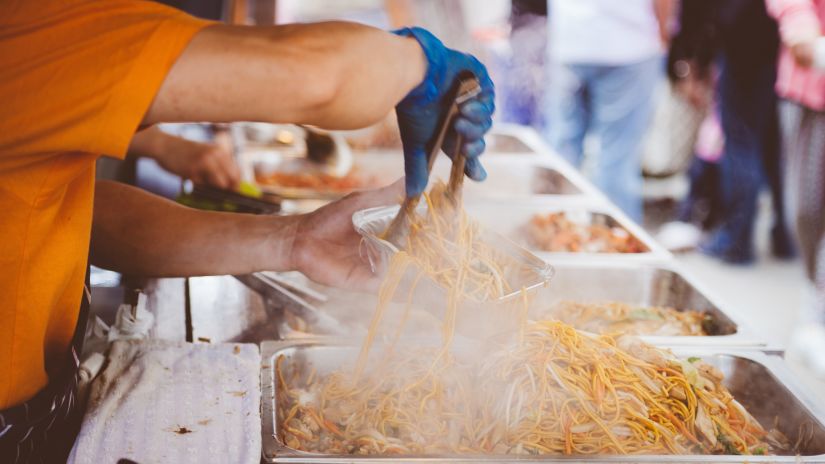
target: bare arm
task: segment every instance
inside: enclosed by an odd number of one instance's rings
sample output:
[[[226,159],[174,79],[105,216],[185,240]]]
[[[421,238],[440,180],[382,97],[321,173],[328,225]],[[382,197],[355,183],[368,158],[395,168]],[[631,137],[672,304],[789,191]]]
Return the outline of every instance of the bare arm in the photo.
[[[676,4],[676,0],[653,0],[654,13],[657,19],[659,29],[660,37],[664,46],[667,47],[670,41],[670,32],[669,28],[675,12]]]
[[[284,270],[292,267],[290,250],[300,216],[280,217],[202,211],[185,207],[128,185],[107,181],[98,181],[96,186],[93,231],[92,263],[96,265],[128,274],[160,276],[210,275],[247,273],[265,269]]]
[[[350,218],[355,211],[371,207],[396,203],[402,195],[402,181],[381,189],[353,194],[308,214],[293,216],[265,216],[201,211],[185,207],[129,186],[111,181],[99,181],[96,186],[92,242],[92,264],[127,274],[154,276],[176,276],[242,274],[264,270],[299,270],[317,282],[348,288],[374,288],[377,284],[368,263],[360,254],[359,246],[361,238],[354,230]]]
[[[216,144],[195,142],[166,133],[153,126],[136,133],[131,141],[128,152],[128,156],[142,156],[154,159],[165,169],[184,178],[189,179],[198,184],[208,184],[219,188],[228,189],[236,188],[240,182],[241,176],[240,171],[231,153],[220,145]]]
[[[783,44],[787,47],[797,64],[802,67],[810,67],[814,64],[815,48],[815,42],[822,32],[814,1],[808,0],[766,0],[766,5],[769,13],[778,21],[780,34]]]
[[[384,0],[384,8],[387,13],[391,27],[398,28],[414,24],[413,15],[409,0]]]
[[[144,119],[143,124],[197,120],[217,122],[247,120],[311,124],[334,129],[360,128],[379,121],[412,89],[423,80],[427,64],[421,48],[414,39],[404,38],[370,27],[347,22],[329,22],[316,24],[261,27],[217,25],[206,28],[197,34],[171,69]]]

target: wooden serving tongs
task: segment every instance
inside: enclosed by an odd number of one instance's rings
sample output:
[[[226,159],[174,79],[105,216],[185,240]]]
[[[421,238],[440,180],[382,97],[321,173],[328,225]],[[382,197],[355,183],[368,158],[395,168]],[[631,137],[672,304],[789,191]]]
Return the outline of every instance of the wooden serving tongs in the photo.
[[[430,173],[436,157],[441,150],[442,145],[447,134],[452,128],[460,109],[460,105],[479,94],[481,90],[480,84],[474,74],[468,71],[464,71],[457,76],[445,101],[453,101],[450,105],[444,109],[439,118],[438,129],[433,138],[427,146],[427,177]],[[398,212],[385,233],[385,239],[400,249],[403,249],[409,230],[411,220],[420,201],[421,194],[405,197]],[[460,204],[466,158],[461,148],[462,144],[462,139],[460,135],[456,134],[455,148],[447,191],[447,195],[455,205]]]

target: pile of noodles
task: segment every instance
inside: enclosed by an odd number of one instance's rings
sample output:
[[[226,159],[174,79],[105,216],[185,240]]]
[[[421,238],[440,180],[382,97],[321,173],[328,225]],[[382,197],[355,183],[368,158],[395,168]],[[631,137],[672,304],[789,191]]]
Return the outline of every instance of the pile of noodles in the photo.
[[[526,321],[528,302],[524,299],[518,336],[463,350],[452,339],[459,305],[496,298],[512,290],[494,246],[479,239],[477,227],[439,186],[427,196],[427,213],[415,217],[404,249],[394,255],[379,295],[380,302],[359,355],[333,372],[317,373],[298,364],[284,365],[284,358],[278,358],[276,395],[280,438],[292,449],[329,454],[582,454],[764,454],[784,447],[780,435],[769,435],[723,386],[720,371],[698,360],[682,360],[630,337],[616,338],[579,331],[559,321]],[[404,274],[412,268],[419,278],[426,276],[448,289],[440,344],[425,346],[400,343],[396,334],[380,345],[374,343],[384,310],[394,296]]]

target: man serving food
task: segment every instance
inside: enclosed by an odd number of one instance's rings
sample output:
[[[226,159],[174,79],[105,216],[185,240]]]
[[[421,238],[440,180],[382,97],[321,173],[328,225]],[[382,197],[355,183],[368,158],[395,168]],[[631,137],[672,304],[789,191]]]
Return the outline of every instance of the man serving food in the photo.
[[[245,120],[310,124],[332,129],[354,129],[376,122],[395,106],[403,141],[407,194],[421,193],[427,184],[426,148],[453,80],[462,71],[474,72],[481,84],[482,94],[463,104],[454,130],[462,136],[467,176],[481,181],[486,175],[477,158],[484,149],[483,136],[492,124],[493,86],[483,65],[471,56],[449,49],[425,30],[414,28],[390,33],[346,22],[266,27],[230,26],[199,20],[178,11],[149,2],[129,0],[45,0],[40,2],[4,0],[0,29],[0,204],[2,210],[0,250],[0,383],[0,462],[56,462],[64,459],[74,439],[77,415],[74,398],[81,305],[89,256],[93,264],[125,273],[160,276],[248,273],[263,270],[299,270],[318,282],[341,286],[368,286],[372,281],[368,265],[358,256],[358,238],[349,219],[355,210],[396,201],[403,194],[400,183],[375,191],[357,193],[304,216],[278,217],[195,211],[122,184],[94,181],[94,161],[101,155],[123,158],[135,133],[162,122]]]

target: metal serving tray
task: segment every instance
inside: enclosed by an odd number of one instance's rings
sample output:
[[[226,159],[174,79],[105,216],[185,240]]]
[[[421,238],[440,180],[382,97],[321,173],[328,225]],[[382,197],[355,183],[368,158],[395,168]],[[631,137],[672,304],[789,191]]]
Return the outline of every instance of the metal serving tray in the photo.
[[[482,182],[466,181],[463,186],[466,199],[525,197],[536,195],[546,195],[581,196],[589,194],[595,195],[596,190],[574,170],[568,169],[561,163],[555,163],[549,158],[518,154],[505,155],[492,152],[484,155],[482,161],[488,173],[488,177]],[[404,175],[401,152],[364,152],[354,156],[354,163],[363,175],[384,180],[389,183]],[[450,176],[451,162],[446,156],[438,156],[432,169],[431,180],[440,179],[446,181]]]
[[[649,343],[672,346],[685,345],[756,347],[765,345],[738,315],[727,312],[694,281],[672,264],[590,259],[592,260],[561,261],[554,263],[555,273],[547,291],[538,293],[533,306],[540,309],[550,307],[561,301],[592,303],[619,302],[639,306],[671,307],[679,311],[694,310],[706,312],[712,319],[713,332],[707,336],[639,336]]]
[[[517,153],[521,154],[528,153],[532,154],[537,153],[541,150],[541,146],[535,142],[541,138],[532,128],[516,124],[502,123],[496,123],[485,137],[487,150],[492,153]]]
[[[822,413],[793,382],[788,370],[780,358],[755,351],[724,351],[702,348],[682,348],[673,350],[680,357],[698,356],[721,370],[725,375],[725,385],[745,408],[766,427],[771,427],[775,418],[779,418],[778,427],[792,443],[796,442],[801,424],[812,429],[812,437],[800,450],[800,456],[748,456],[674,455],[648,456],[644,455],[585,457],[473,455],[424,455],[397,457],[379,456],[326,455],[299,451],[286,447],[279,438],[275,393],[274,364],[278,356],[283,355],[287,364],[296,362],[303,368],[315,367],[321,375],[357,357],[358,342],[351,340],[305,340],[299,341],[265,342],[261,345],[262,355],[262,409],[263,461],[270,463],[333,463],[466,462],[639,462],[825,462],[825,424]]]
[[[544,159],[538,159],[534,156],[528,157],[515,155],[506,157],[493,155],[484,157],[482,161],[488,172],[488,178],[482,183],[465,182],[466,198],[498,198],[527,197],[538,195],[582,196],[592,192],[592,188],[580,177]],[[444,177],[444,173],[435,170],[437,176]]]
[[[253,341],[258,342],[265,340],[339,336],[359,337],[365,335],[379,300],[377,295],[372,293],[364,293],[321,285],[304,278],[300,281],[301,285],[325,298],[318,299],[274,283],[259,273],[236,277],[243,283],[262,296],[269,311],[270,317],[261,327],[260,334],[267,336]],[[407,322],[413,331],[437,331],[442,323],[428,312],[414,308]],[[391,303],[384,315],[382,329],[395,329],[406,309],[406,304]],[[296,326],[299,322],[307,327],[301,331]]]
[[[492,132],[485,137],[487,150],[497,153],[534,153],[534,150],[522,141],[518,136],[505,133]]]
[[[464,182],[465,198],[479,198],[542,195],[587,195],[601,198],[601,194],[574,169],[559,159],[551,156],[526,155],[522,153],[506,154],[489,151],[482,159],[489,176],[483,183]],[[378,186],[391,183],[404,175],[401,150],[377,150],[353,154],[351,161],[362,178]],[[272,170],[271,153],[264,151],[253,151],[241,153],[239,160],[245,180],[255,182],[255,172],[260,169]],[[306,189],[296,189],[295,197],[299,199],[313,199],[328,200],[343,196],[346,192],[327,191],[314,193]],[[432,179],[448,179],[451,164],[447,156],[439,156],[433,167]],[[265,187],[274,191],[281,190],[289,194],[288,189],[276,187]]]
[[[500,234],[529,249],[537,255],[554,264],[559,260],[572,259],[580,260],[584,257],[603,258],[620,257],[624,260],[664,260],[673,256],[663,248],[646,232],[619,212],[614,211],[611,207],[585,200],[581,201],[570,199],[560,200],[556,198],[540,198],[534,197],[529,199],[507,200],[502,199],[479,201],[466,200],[465,208],[470,216],[489,229]],[[544,251],[533,246],[529,243],[526,229],[532,217],[537,214],[545,214],[565,211],[570,218],[586,223],[601,223],[609,226],[622,228],[641,242],[647,251],[638,253],[551,252]]]
[[[537,293],[531,307],[540,311],[562,301],[589,303],[619,302],[637,306],[671,307],[677,310],[694,310],[707,312],[712,321],[713,332],[707,336],[661,336],[639,335],[645,341],[656,344],[696,346],[753,347],[766,348],[764,343],[737,314],[726,311],[693,280],[671,264],[620,261],[616,260],[559,261],[555,266],[555,274],[546,290]],[[299,331],[282,312],[278,312],[277,338],[287,340],[311,337],[348,336],[361,336],[365,333],[378,300],[374,295],[355,293],[308,283],[312,288],[330,297],[323,303],[301,299],[283,301],[289,294],[266,298],[271,302],[277,302],[278,308],[289,310],[302,317],[305,326]],[[425,311],[415,310],[408,321],[410,334],[419,333],[425,330],[439,330],[440,322]],[[400,308],[390,307],[385,316],[387,327],[395,327],[399,320]],[[313,316],[317,311],[327,316],[323,321]],[[263,289],[253,287],[260,291],[276,292],[273,288]]]

